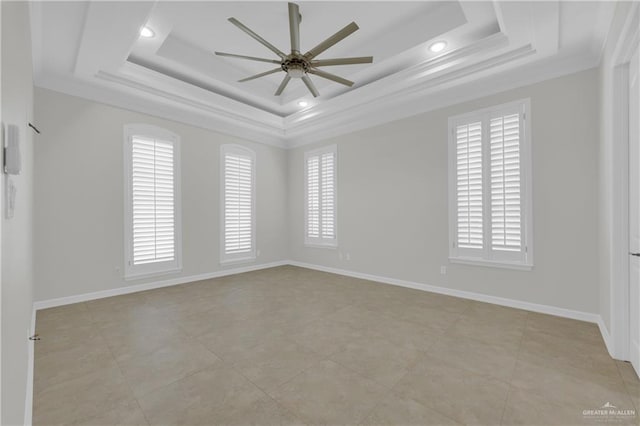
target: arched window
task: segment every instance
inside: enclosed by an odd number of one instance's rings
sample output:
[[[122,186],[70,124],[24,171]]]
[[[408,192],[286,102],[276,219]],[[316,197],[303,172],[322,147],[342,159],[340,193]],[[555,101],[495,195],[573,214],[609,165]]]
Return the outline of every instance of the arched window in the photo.
[[[166,130],[155,126],[140,124],[125,125],[124,157],[126,178],[125,183],[125,278],[133,278],[162,273],[181,271],[181,223],[180,192],[180,137]]]
[[[255,231],[255,153],[250,149],[237,145],[221,145],[221,204],[222,208],[221,217],[221,263],[248,261],[254,260],[256,256]]]

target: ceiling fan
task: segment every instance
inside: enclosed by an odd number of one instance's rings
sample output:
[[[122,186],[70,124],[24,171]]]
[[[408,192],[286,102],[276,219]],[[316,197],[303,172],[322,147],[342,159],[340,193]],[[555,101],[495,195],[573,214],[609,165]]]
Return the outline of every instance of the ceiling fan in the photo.
[[[302,17],[299,11],[299,6],[294,3],[288,3],[290,36],[291,42],[291,54],[286,54],[271,44],[233,17],[227,19],[232,23],[257,41],[275,53],[281,59],[270,59],[219,52],[215,52],[216,55],[270,63],[279,64],[277,68],[239,80],[239,82],[244,82],[282,71],[287,73],[275,93],[275,97],[281,95],[287,85],[292,78],[300,78],[315,98],[320,95],[308,74],[312,74],[350,87],[355,83],[351,81],[333,74],[318,69],[318,67],[370,63],[374,60],[372,56],[329,59],[314,59],[320,54],[359,29],[356,23],[352,22],[304,54],[300,50],[300,37],[299,28]]]

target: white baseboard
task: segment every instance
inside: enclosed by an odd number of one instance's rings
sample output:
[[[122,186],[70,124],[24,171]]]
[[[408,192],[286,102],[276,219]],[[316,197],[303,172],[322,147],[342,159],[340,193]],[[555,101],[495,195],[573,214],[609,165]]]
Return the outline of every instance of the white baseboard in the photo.
[[[614,348],[613,341],[611,335],[604,322],[603,318],[599,314],[598,318],[597,323],[607,349],[610,355],[614,358]]]
[[[608,350],[611,355],[613,346],[611,336],[605,326],[600,315],[548,305],[539,304],[478,293],[381,276],[289,260],[268,263],[218,271],[209,273],[189,276],[131,286],[35,302],[33,326],[35,326],[35,311],[42,309],[131,293],[225,276],[286,265],[290,265],[357,278],[393,285],[483,302],[551,315],[594,323],[598,325]]]
[[[636,371],[636,373],[640,378],[640,369],[636,368],[636,366],[640,366],[640,346],[638,346],[635,342],[631,341],[630,342],[630,361],[632,365]]]
[[[35,350],[33,341],[29,340],[28,343],[28,356],[27,377],[25,401],[24,426],[32,426],[33,400],[34,368],[34,352]],[[35,335],[36,317],[36,311],[35,306],[32,309],[31,322],[29,332],[29,337],[34,336]]]
[[[326,272],[384,283],[393,285],[415,289],[467,299],[510,307],[535,312],[579,320],[594,323],[598,323],[600,318],[598,314],[573,310],[547,305],[533,303],[472,292],[436,286],[415,282],[380,276],[340,269],[318,265],[295,261],[289,261],[290,265]]]
[[[263,269],[286,265],[290,263],[289,261],[278,261],[262,264],[245,266],[240,268],[226,269],[203,274],[179,277],[166,280],[158,281],[106,290],[40,301],[34,303],[35,310],[38,310],[82,302],[138,292],[192,282],[215,278],[247,272]]]
[[[603,325],[600,315],[547,305],[539,304],[495,296],[420,283],[336,268],[290,260],[281,261],[224,270],[203,274],[188,276],[107,290],[35,302],[34,306],[36,310],[76,303],[159,288],[252,271],[286,265],[290,265],[383,283],[478,301],[568,318],[599,324],[608,348],[611,340]]]

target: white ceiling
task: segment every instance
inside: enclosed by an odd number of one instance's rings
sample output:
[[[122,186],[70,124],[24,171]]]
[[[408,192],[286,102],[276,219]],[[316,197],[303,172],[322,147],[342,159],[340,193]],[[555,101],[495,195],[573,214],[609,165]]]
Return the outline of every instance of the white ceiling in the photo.
[[[515,86],[592,67],[598,63],[616,3],[609,2],[512,2],[490,1],[337,2],[299,1],[301,16],[301,48],[305,52],[354,20],[360,29],[320,55],[317,59],[373,55],[373,64],[328,67],[323,69],[356,82],[351,88],[311,75],[321,95],[314,99],[300,80],[293,79],[281,97],[273,96],[285,73],[281,72],[240,84],[237,80],[277,67],[272,64],[215,56],[214,50],[277,60],[277,56],[226,20],[234,17],[286,53],[290,50],[287,2],[153,2],[32,2],[31,7],[35,85],[281,146],[295,146]],[[446,40],[447,48],[438,54],[427,49],[435,40]],[[147,39],[139,37],[139,29],[145,25],[153,29],[155,37]],[[304,109],[297,104],[302,100],[309,102]]]

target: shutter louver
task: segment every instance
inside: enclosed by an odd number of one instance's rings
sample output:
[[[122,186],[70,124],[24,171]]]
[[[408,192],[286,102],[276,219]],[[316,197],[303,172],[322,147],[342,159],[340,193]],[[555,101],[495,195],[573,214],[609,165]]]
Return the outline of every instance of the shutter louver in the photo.
[[[455,135],[456,149],[456,208],[457,212],[456,241],[458,248],[483,249],[483,226],[482,149],[482,128],[481,121],[457,126]]]
[[[334,166],[335,162],[333,153],[326,153],[321,156],[321,197],[322,225],[322,238],[327,239],[332,239],[335,237],[334,222],[335,204],[334,195]]]
[[[521,199],[520,134],[520,114],[515,114],[490,119],[490,166],[491,216],[491,250],[518,252],[522,251]]]
[[[305,229],[305,244],[325,246],[336,246],[337,242],[336,217],[336,165],[337,153],[334,145],[309,153],[305,153],[305,200],[306,206]]]
[[[224,252],[228,255],[251,253],[253,249],[253,187],[253,161],[251,157],[232,153],[226,153],[224,159]]]
[[[320,238],[320,160],[319,156],[314,156],[307,159],[307,237],[314,238]]]
[[[135,136],[132,139],[132,186],[133,242],[133,264],[138,265],[175,260],[175,223],[174,176],[174,148],[172,143],[154,139]]]

